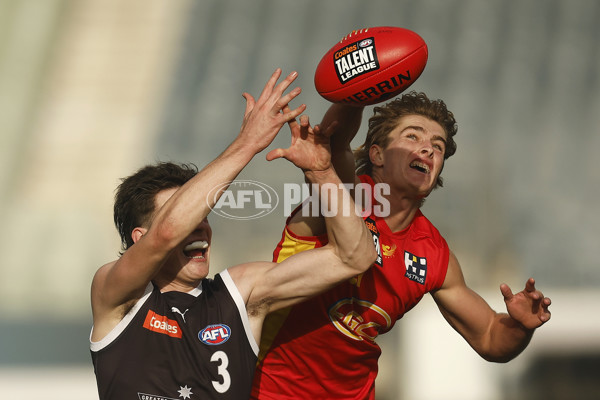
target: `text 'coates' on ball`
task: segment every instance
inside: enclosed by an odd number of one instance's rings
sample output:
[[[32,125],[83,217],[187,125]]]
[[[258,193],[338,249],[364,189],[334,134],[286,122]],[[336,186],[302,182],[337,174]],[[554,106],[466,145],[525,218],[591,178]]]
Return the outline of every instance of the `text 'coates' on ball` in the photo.
[[[416,33],[408,29],[396,27],[374,27],[352,32],[337,43],[323,56],[316,69],[314,80],[316,89],[320,95],[331,102],[354,104],[363,106],[382,102],[399,94],[409,87],[422,73],[427,63],[428,51],[425,41]]]

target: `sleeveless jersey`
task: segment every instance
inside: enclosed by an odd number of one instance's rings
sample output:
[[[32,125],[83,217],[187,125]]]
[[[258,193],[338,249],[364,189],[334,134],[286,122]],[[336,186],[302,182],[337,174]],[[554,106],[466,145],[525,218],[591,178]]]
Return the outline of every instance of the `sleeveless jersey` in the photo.
[[[383,219],[372,215],[364,219],[372,234],[379,256],[368,271],[322,294],[294,306],[268,315],[263,327],[259,357],[252,390],[252,399],[375,399],[374,385],[381,351],[375,340],[378,335],[388,332],[403,315],[418,303],[425,293],[438,289],[444,283],[449,257],[447,242],[419,210],[410,225],[400,232],[392,232]],[[274,254],[274,261],[279,262],[293,254],[311,248],[324,246],[327,237],[299,237],[286,228]],[[374,183],[369,176],[360,176],[361,180],[373,187]]]
[[[210,279],[204,279],[200,285],[190,293],[172,292],[161,293],[153,284],[149,284],[145,294],[110,333],[99,342],[89,342],[99,393],[100,400],[241,399],[248,399],[257,358],[258,346],[251,332],[244,302],[228,272],[224,271]]]

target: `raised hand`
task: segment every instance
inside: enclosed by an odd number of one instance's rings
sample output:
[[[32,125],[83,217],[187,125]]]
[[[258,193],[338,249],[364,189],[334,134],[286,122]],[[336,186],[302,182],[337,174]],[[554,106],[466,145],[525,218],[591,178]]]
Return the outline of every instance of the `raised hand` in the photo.
[[[305,171],[321,171],[331,168],[331,160],[330,137],[335,130],[337,123],[335,122],[329,124],[326,130],[322,131],[319,125],[311,127],[308,116],[302,115],[299,123],[294,119],[288,122],[291,133],[291,144],[289,148],[285,149],[278,148],[273,150],[267,154],[267,160],[271,161],[278,158],[285,158],[299,168]],[[289,107],[283,109],[283,113],[290,113]]]
[[[297,72],[292,72],[280,83],[276,84],[281,75],[282,70],[278,68],[271,76],[257,100],[248,93],[243,93],[243,97],[246,99],[246,107],[243,121],[239,137],[245,140],[248,145],[255,147],[256,153],[260,152],[268,146],[273,140],[283,125],[287,122],[293,120],[305,110],[306,106],[303,104],[291,111],[288,104],[301,93],[301,89],[298,87],[284,95],[284,92],[298,76]],[[282,112],[285,107],[286,111]]]
[[[535,288],[535,279],[529,278],[525,285],[525,289],[519,293],[513,294],[509,286],[503,283],[500,287],[509,315],[515,320],[528,329],[534,329],[540,326],[549,320],[551,316],[549,309],[551,302],[550,298],[544,297],[542,293]]]

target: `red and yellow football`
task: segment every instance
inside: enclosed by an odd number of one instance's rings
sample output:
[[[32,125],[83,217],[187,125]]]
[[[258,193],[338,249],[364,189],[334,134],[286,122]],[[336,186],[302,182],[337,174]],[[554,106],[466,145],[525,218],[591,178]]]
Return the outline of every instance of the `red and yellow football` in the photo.
[[[346,103],[364,106],[381,102],[398,95],[414,83],[424,70],[428,57],[428,47],[420,35],[408,29],[384,26],[369,28],[353,31],[336,44],[323,56],[316,69],[314,79],[316,89],[321,96],[334,103]]]

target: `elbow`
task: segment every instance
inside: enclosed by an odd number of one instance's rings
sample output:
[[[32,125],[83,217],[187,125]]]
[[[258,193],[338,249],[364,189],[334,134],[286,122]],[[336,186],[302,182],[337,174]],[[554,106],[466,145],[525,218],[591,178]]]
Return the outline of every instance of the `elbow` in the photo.
[[[368,240],[369,239],[368,243],[364,252],[365,253],[363,258],[364,258],[362,266],[364,272],[369,269],[371,265],[375,262],[378,256],[376,249],[371,237],[370,232]]]
[[[377,253],[370,233],[366,232],[352,252],[352,253],[343,261],[352,268],[356,275],[366,272],[377,259]]]

